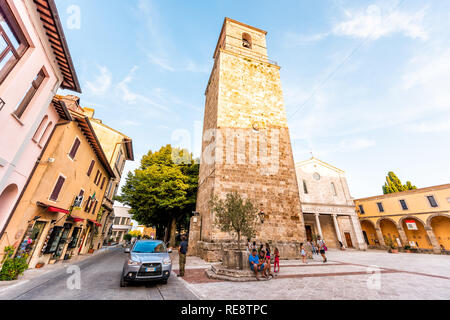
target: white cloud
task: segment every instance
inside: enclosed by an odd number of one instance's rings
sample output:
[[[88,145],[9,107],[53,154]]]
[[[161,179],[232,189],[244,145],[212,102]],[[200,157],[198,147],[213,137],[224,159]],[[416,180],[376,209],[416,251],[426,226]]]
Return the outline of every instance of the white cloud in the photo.
[[[109,70],[109,69],[103,66],[98,66],[98,68],[100,72],[101,73],[95,76],[95,80],[93,82],[89,81],[86,82],[86,86],[91,94],[98,95],[96,96],[102,95],[108,92],[111,86],[112,82],[112,74]]]
[[[407,127],[410,131],[418,133],[439,133],[450,132],[450,116],[446,116],[447,120],[436,121],[420,122],[420,123],[408,125]]]
[[[173,67],[168,64],[167,59],[162,58],[151,54],[147,54],[148,57],[150,62],[156,65],[165,70],[173,72],[176,70]]]
[[[439,108],[446,109],[450,108],[450,49],[446,48],[441,44],[431,49],[431,51],[420,53],[410,60],[403,78],[403,89],[414,95],[418,93],[425,99],[421,100],[425,107],[430,108]]]
[[[346,139],[341,141],[339,145],[338,151],[345,152],[362,150],[376,145],[376,144],[375,140],[364,138],[352,138],[350,139]]]
[[[131,126],[136,127],[141,125],[141,123],[131,120],[126,120],[121,123],[125,126]]]
[[[398,33],[413,39],[428,40],[428,34],[423,25],[423,21],[427,8],[424,8],[414,13],[404,11],[394,10],[394,7],[388,8],[384,5],[377,5],[373,4],[364,9],[352,10],[344,10],[346,20],[337,23],[332,27],[330,31],[309,35],[303,35],[290,32],[285,34],[286,42],[290,45],[297,45],[310,42],[314,42],[322,40],[330,35],[343,36],[347,36],[356,38],[376,40],[382,37]]]
[[[210,68],[208,64],[207,66],[206,64],[201,66],[189,59],[186,66],[186,71],[198,73],[205,73],[209,72]]]
[[[138,68],[136,65],[130,71],[128,75],[116,86],[122,93],[122,100],[126,103],[132,105],[138,104],[142,104],[146,106],[151,106],[158,109],[162,110],[167,111],[167,107],[156,102],[152,99],[148,97],[132,91],[128,86],[132,81],[135,73]]]
[[[342,36],[349,36],[359,38],[369,38],[375,40],[381,37],[396,33],[400,33],[409,38],[425,40],[429,37],[423,27],[423,20],[426,8],[414,13],[402,12],[397,10],[393,11],[385,9],[377,5],[371,5],[364,11],[360,10],[356,11],[347,11],[346,13],[349,19],[336,25],[333,29],[334,34]]]

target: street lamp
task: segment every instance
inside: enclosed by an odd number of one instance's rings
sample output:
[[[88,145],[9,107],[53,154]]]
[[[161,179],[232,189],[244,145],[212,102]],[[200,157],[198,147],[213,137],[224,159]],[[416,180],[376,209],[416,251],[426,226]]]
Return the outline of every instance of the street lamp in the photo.
[[[264,212],[262,209],[258,214],[259,217],[262,224],[264,223],[266,217]]]

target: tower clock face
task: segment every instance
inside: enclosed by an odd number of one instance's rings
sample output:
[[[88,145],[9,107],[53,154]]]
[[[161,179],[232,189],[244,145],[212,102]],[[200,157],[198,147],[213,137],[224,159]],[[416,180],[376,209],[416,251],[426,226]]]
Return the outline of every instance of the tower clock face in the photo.
[[[317,181],[319,181],[321,178],[320,174],[316,172],[316,173],[313,174],[313,178]]]

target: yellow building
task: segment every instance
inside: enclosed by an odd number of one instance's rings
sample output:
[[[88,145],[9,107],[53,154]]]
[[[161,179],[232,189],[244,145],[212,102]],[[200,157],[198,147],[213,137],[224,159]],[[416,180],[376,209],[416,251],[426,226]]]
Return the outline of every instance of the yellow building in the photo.
[[[380,247],[385,246],[392,242],[397,247],[409,246],[424,252],[428,251],[437,253],[444,252],[450,252],[450,184],[441,185],[396,193],[365,198],[355,200],[356,207],[360,220],[365,240],[370,247]]]
[[[99,119],[94,118],[95,110],[90,108],[82,108],[79,103],[80,98],[72,95],[58,96],[56,98],[64,102],[69,109],[82,113],[88,117],[107,159],[116,177],[107,182],[106,192],[102,204],[101,216],[99,216],[99,221],[102,225],[101,230],[94,240],[94,248],[99,248],[107,238],[113,221],[113,198],[116,196],[126,162],[127,160],[134,161],[134,157],[132,139],[124,134],[106,125]]]
[[[107,189],[108,181],[115,177],[90,121],[84,114],[66,108],[65,104],[58,99],[54,99],[52,103],[63,116],[56,126],[46,146],[43,147],[43,152],[9,222],[2,241],[2,249],[7,245],[16,247],[18,256],[26,253],[29,257],[29,266],[32,268],[39,264],[53,263],[59,260],[86,253],[94,248],[93,243],[94,237],[98,235],[101,224],[98,220],[104,195]]]

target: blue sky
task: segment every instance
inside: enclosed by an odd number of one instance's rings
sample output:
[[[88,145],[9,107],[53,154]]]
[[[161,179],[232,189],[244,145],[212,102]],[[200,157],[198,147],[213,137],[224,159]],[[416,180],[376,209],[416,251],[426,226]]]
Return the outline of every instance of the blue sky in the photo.
[[[96,0],[56,0],[83,92],[82,106],[96,108],[96,117],[133,138],[137,162],[127,164],[126,171],[136,168],[142,155],[168,143],[179,144],[179,132],[190,132],[190,138],[183,144],[199,155],[201,138],[198,131],[203,120],[204,93],[213,62],[212,55],[225,16],[232,18],[268,31],[267,44],[270,58],[282,67],[281,74],[295,161],[308,160],[312,149],[314,156],[346,171],[352,196],[356,198],[380,194],[385,175],[392,170],[404,181],[408,179],[419,187],[448,183],[450,175],[450,144],[447,140],[450,132],[450,2],[441,0],[365,1],[326,0],[320,1],[254,1]],[[72,23],[78,7],[80,13],[79,28]]]

